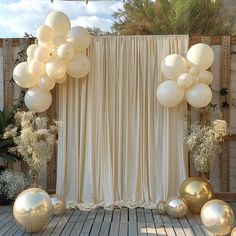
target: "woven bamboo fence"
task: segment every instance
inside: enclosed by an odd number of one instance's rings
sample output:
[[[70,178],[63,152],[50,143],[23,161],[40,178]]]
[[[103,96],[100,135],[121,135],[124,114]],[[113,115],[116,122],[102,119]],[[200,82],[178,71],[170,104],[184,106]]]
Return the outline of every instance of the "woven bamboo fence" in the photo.
[[[214,75],[215,79],[213,83],[218,89],[218,91],[223,88],[227,90],[227,95],[221,97],[219,92],[214,94],[213,98],[222,109],[223,117],[230,125],[233,134],[225,138],[222,155],[215,161],[213,169],[210,176],[214,188],[218,193],[218,197],[227,200],[236,200],[236,128],[236,37],[232,36],[190,36],[189,41],[189,47],[194,44],[201,42],[211,45],[215,52],[215,62],[211,69]],[[18,51],[27,44],[29,45],[34,42],[34,39],[0,39],[0,109],[4,106],[8,111],[14,101],[19,95],[20,90],[15,84],[10,82],[12,77],[12,71],[14,66],[14,62]],[[56,183],[56,168],[57,164],[56,159],[56,150],[52,158],[48,163],[45,174],[46,183],[46,187],[49,192],[55,191]],[[50,108],[46,113],[50,120],[57,119],[57,86],[53,91],[53,102]],[[189,176],[195,175],[195,174],[189,160]],[[222,104],[226,102],[230,106],[223,109]],[[26,167],[22,163],[20,168],[24,170]]]

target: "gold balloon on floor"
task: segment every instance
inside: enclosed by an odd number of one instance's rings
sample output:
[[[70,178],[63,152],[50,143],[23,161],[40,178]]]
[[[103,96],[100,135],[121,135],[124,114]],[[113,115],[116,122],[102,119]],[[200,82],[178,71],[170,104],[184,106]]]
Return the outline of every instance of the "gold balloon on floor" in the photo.
[[[169,216],[174,217],[178,217],[178,218],[182,217],[186,215],[188,211],[188,206],[186,200],[182,198],[176,197],[171,197],[166,203],[166,211]]]
[[[156,207],[158,215],[159,214],[166,214],[166,201],[161,200],[161,201],[158,202]]]
[[[234,221],[234,214],[229,204],[221,200],[216,199],[214,200],[209,201],[202,207],[201,214],[201,219],[203,224],[207,230],[215,235],[226,235],[230,233],[233,227]]]
[[[214,194],[213,189],[210,182],[206,179],[201,177],[190,177],[185,180],[181,185],[180,190],[180,196],[186,199],[189,209],[192,213],[200,213],[202,207],[205,203],[213,198]]]
[[[39,188],[31,188],[24,191],[19,195],[15,201],[13,208],[13,214],[17,222],[26,232],[30,233],[34,233],[39,232],[47,225],[51,218],[52,212],[52,205],[50,197],[45,191]]]
[[[236,227],[234,228],[233,229],[231,233],[231,236],[236,236]]]
[[[64,214],[66,207],[66,203],[64,199],[65,198],[63,198],[60,196],[56,194],[50,196],[51,198],[52,203],[53,207],[53,211],[56,216],[59,216]]]

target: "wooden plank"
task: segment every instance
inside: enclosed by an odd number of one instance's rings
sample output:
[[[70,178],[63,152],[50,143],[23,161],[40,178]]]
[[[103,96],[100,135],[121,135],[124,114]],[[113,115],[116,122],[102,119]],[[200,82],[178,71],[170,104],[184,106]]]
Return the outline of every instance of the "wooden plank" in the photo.
[[[129,231],[128,235],[131,236],[137,236],[138,234],[137,229],[137,225],[136,221],[134,222],[129,222],[128,233]]]
[[[147,236],[148,234],[147,235],[146,223],[141,221],[139,223],[138,221],[137,228],[138,232],[138,236]]]
[[[75,224],[75,222],[69,222],[69,220],[61,233],[60,236],[66,236],[70,235],[71,232]]]
[[[9,236],[15,235],[14,234],[19,228],[19,227],[16,223],[10,228],[9,229],[9,230],[5,233]]]
[[[221,88],[223,88],[227,89],[227,94],[225,99],[225,96],[220,96],[221,102],[221,103],[226,102],[230,105],[230,77],[231,71],[230,73],[231,53],[231,41],[230,36],[222,36],[222,61],[221,82]],[[229,143],[227,142],[223,142],[222,148],[222,152],[220,161],[220,165],[221,187],[221,191],[224,192],[229,192],[230,187],[229,178],[230,169],[229,166]],[[228,122],[229,125],[230,123],[230,109],[231,108],[227,107],[221,109],[223,117],[222,118]]]
[[[121,210],[119,209],[114,209],[113,214],[113,216],[112,221],[115,222],[120,222],[120,216]]]
[[[127,223],[128,221],[128,208],[121,208],[121,217],[120,222],[123,223]]]
[[[113,222],[115,221],[111,222],[110,232],[109,235],[115,236],[119,235],[119,225],[120,227],[119,222]]]
[[[120,221],[119,230],[119,236],[128,236],[128,223],[126,222],[127,223],[121,222]]]
[[[78,218],[77,222],[75,223],[73,228],[70,234],[72,236],[80,235],[78,234],[80,233],[87,218],[89,214],[89,212],[85,211],[81,211],[81,213]]]
[[[188,221],[184,216],[183,218],[179,218],[179,221],[183,229],[183,232],[184,230],[186,236],[194,236],[195,234],[190,225]]]
[[[154,223],[146,223],[146,226],[147,234],[151,236],[152,235],[157,235],[156,228]]]
[[[167,235],[166,231],[165,230],[164,225],[158,222],[153,223],[155,224],[155,228],[156,228],[157,235],[161,235],[159,236],[163,235],[161,236],[166,235]]]
[[[98,236],[100,231],[101,226],[101,222],[94,222],[92,228],[91,232],[91,236]]]
[[[110,223],[106,222],[102,222],[100,231],[99,235],[102,236],[108,236],[109,234],[110,227]]]
[[[145,219],[146,223],[149,223],[154,222],[154,221],[151,209],[144,209]]]
[[[109,222],[108,223],[112,221],[113,211],[111,210],[106,210],[105,213],[103,221],[105,222]]]
[[[94,222],[100,222],[101,223],[102,222],[104,217],[105,211],[103,208],[99,208],[97,211],[97,214],[95,219]]]
[[[158,214],[156,209],[153,209],[152,212],[153,217],[154,221],[154,222],[159,223],[163,224],[161,223],[163,223],[161,218],[159,214]]]
[[[50,235],[53,230],[54,230],[61,218],[62,217],[53,217],[52,219],[43,231],[41,235],[45,236]]]
[[[137,208],[137,218],[138,222],[143,223],[145,223],[145,219],[144,210],[143,208]]]
[[[135,223],[136,221],[137,223],[137,216],[136,209],[129,209],[129,222]]]
[[[90,211],[86,220],[81,231],[80,235],[82,236],[89,235],[92,228],[93,223],[97,212],[97,209]],[[110,211],[111,213],[113,212],[111,211]]]
[[[13,220],[12,216],[10,220],[10,221],[7,222],[4,226],[0,228],[0,235],[7,235],[7,232],[14,226],[16,226],[15,220]]]

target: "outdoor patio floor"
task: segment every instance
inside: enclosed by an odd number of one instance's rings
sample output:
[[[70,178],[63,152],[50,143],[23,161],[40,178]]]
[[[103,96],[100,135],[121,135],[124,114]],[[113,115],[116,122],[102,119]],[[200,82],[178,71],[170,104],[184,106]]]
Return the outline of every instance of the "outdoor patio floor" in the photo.
[[[161,215],[157,214],[156,210],[142,209],[144,208],[130,209],[125,208],[112,210],[104,210],[103,207],[89,212],[81,211],[77,209],[68,210],[62,217],[53,217],[45,229],[39,234],[33,234],[36,235],[80,235],[84,236],[89,235],[93,236],[98,235],[104,236],[109,235],[130,236],[143,235],[141,236],[158,235],[172,235],[184,236],[195,235],[199,236],[204,235],[213,235],[208,233],[202,224],[199,215],[188,215],[184,218],[178,219],[171,218],[166,215]],[[15,222],[12,213],[12,207],[9,206],[0,207],[0,235],[8,236],[13,235],[31,235],[23,232]],[[235,213],[236,213],[236,202],[230,203]]]

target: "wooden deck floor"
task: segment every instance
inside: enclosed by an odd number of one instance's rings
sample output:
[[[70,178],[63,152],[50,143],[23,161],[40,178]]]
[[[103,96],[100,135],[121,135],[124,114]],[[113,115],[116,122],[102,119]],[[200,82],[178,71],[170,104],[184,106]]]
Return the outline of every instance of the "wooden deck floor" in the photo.
[[[161,215],[157,214],[156,210],[142,209],[144,208],[130,209],[125,208],[112,210],[105,210],[101,208],[88,212],[81,211],[77,209],[68,211],[61,217],[53,217],[42,233],[33,235],[61,235],[65,236],[69,235],[74,236],[79,235],[84,236],[89,235],[93,236],[98,235],[104,236],[108,235],[115,236],[117,235],[122,236],[153,236],[158,235],[183,236],[198,235],[196,236],[209,235],[213,235],[206,231],[201,222],[199,215],[189,215],[184,218],[178,219],[171,218],[166,215]],[[12,211],[12,207],[0,207],[0,235],[8,236],[13,235],[29,235],[20,229],[13,219]],[[235,213],[236,207],[236,203],[231,203]]]

